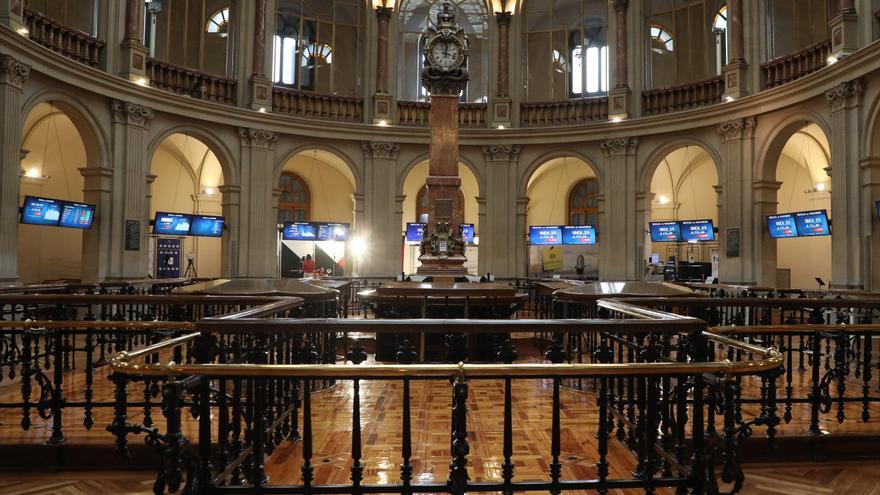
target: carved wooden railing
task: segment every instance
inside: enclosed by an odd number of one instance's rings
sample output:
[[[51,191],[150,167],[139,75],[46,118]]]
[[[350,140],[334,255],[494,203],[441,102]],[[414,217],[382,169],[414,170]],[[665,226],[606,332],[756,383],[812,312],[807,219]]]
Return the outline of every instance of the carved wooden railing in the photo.
[[[771,88],[795,80],[818,70],[827,65],[831,50],[831,43],[829,39],[804,48],[794,53],[768,61],[761,66],[765,82],[765,88]]]
[[[105,46],[105,42],[86,33],[63,25],[52,19],[32,10],[25,9],[23,18],[28,30],[28,37],[32,40],[63,55],[93,67],[98,67],[101,50]]]
[[[564,101],[550,102],[530,102],[521,104],[521,120],[523,126],[543,126],[573,124],[580,124],[590,122],[607,120],[608,114],[608,101],[607,97],[572,99]]]
[[[412,126],[429,126],[429,121],[430,103],[426,102],[412,101],[398,101],[398,124]],[[459,126],[467,128],[486,127],[487,104],[483,103],[462,103],[459,107]]]
[[[235,102],[236,79],[229,78],[212,74],[150,58],[147,62],[147,73],[151,86],[200,99],[230,104]]]
[[[664,88],[647,90],[642,92],[644,112],[647,115],[671,112],[695,108],[713,104],[720,102],[724,91],[722,75],[691,83]]]
[[[273,92],[273,112],[286,113],[298,116],[310,117],[330,120],[360,122],[363,118],[363,99],[356,97],[345,97],[336,95],[320,94],[279,87],[274,87]]]

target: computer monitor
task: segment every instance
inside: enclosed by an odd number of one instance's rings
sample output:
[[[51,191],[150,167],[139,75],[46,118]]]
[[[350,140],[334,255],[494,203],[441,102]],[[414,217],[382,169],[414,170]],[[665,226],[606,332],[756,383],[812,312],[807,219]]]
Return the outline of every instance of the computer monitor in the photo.
[[[192,236],[207,237],[221,237],[225,218],[221,216],[197,215],[193,215],[190,233]]]
[[[555,225],[553,226],[529,226],[529,239],[531,245],[562,245],[562,230],[561,226]]]
[[[772,239],[798,237],[798,231],[794,217],[792,214],[787,213],[785,214],[770,215],[766,217],[769,234]]]
[[[21,211],[20,223],[32,225],[51,226],[57,226],[60,219],[63,201],[54,199],[31,196],[26,196]]]
[[[681,233],[679,223],[675,221],[666,221],[664,222],[650,222],[649,227],[651,239],[652,242],[681,242]]]
[[[420,243],[424,236],[426,225],[425,223],[407,223],[405,235],[405,243],[415,244]]]
[[[94,219],[95,205],[67,201],[62,204],[61,213],[59,223],[60,227],[83,229],[84,230],[91,228]]]
[[[802,237],[821,236],[830,235],[830,231],[827,213],[825,210],[814,210],[794,213],[795,223],[796,223],[798,235]]]
[[[297,222],[287,221],[289,222],[284,222],[282,230],[282,240],[287,240],[291,241],[296,240],[313,241],[317,240],[317,227],[315,224],[304,222]]]
[[[594,226],[569,226],[571,225],[562,227],[562,243],[566,245],[596,245],[596,231]]]
[[[685,220],[679,222],[680,237],[683,242],[706,242],[715,240],[713,220],[707,219],[705,220]]]
[[[186,236],[190,235],[190,231],[192,222],[192,215],[183,213],[157,212],[154,218],[153,234],[171,235]]]
[[[345,241],[348,239],[349,229],[349,224],[345,223],[319,223],[318,226],[317,240],[322,241]]]
[[[474,242],[475,233],[474,224],[461,223],[462,237],[465,244],[473,244]]]

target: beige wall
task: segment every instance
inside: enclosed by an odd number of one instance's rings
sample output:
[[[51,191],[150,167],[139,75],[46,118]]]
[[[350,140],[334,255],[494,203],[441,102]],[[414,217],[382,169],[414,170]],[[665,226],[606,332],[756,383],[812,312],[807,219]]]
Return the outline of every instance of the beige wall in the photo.
[[[310,150],[299,153],[288,160],[282,170],[293,172],[300,176],[307,183],[310,194],[310,221],[323,222],[338,222],[354,224],[354,214],[353,195],[355,190],[354,179],[346,164],[337,156],[329,152],[321,150]]]
[[[570,190],[582,179],[596,176],[591,167],[581,159],[574,157],[559,157],[551,160],[539,166],[529,179],[527,190],[527,195],[529,199],[527,214],[527,225],[563,225],[569,223],[567,218],[568,210],[568,198]]]

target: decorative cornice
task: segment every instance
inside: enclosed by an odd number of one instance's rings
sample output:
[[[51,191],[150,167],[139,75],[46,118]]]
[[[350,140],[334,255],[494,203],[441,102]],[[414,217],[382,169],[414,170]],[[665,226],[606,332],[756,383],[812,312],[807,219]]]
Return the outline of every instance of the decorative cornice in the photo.
[[[492,161],[499,162],[503,161],[512,162],[517,162],[521,147],[518,145],[489,145],[481,147],[484,156],[487,161]]]
[[[742,119],[738,119],[722,123],[718,126],[718,130],[722,143],[725,143],[737,140],[750,138],[754,136],[754,132],[757,122],[756,118],[753,116]]]
[[[600,147],[605,155],[606,156],[610,156],[628,154],[634,154],[638,145],[638,137],[623,137],[621,138],[615,138],[604,140],[600,143]]]
[[[114,122],[134,125],[145,126],[148,120],[152,118],[154,114],[152,109],[148,107],[133,103],[116,100],[111,100],[111,107],[114,118]]]
[[[13,85],[20,88],[28,78],[30,73],[31,67],[6,54],[0,54],[0,82]]]
[[[250,128],[239,128],[239,133],[243,145],[248,146],[266,147],[266,148],[274,146],[278,138],[275,132],[260,129]]]
[[[362,149],[364,150],[366,158],[377,159],[386,159],[397,160],[400,147],[399,143],[382,142],[362,142]]]
[[[831,107],[831,111],[834,112],[844,109],[847,101],[851,97],[861,95],[864,91],[865,85],[863,79],[859,78],[851,81],[844,82],[825,92],[825,96]]]

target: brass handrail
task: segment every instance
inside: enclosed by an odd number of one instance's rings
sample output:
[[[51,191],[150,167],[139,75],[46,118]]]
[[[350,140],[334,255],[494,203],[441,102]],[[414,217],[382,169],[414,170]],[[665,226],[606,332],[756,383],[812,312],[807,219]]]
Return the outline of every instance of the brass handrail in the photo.
[[[761,325],[743,326],[727,325],[711,327],[710,330],[718,334],[753,334],[770,335],[793,334],[824,333],[830,333],[842,331],[853,333],[875,333],[880,334],[880,324],[794,324],[792,325]]]
[[[18,321],[0,321],[0,329],[73,329],[102,330],[132,330],[165,329],[171,328],[178,329],[195,329],[195,322],[159,321],[92,321],[70,320],[20,320]]]

